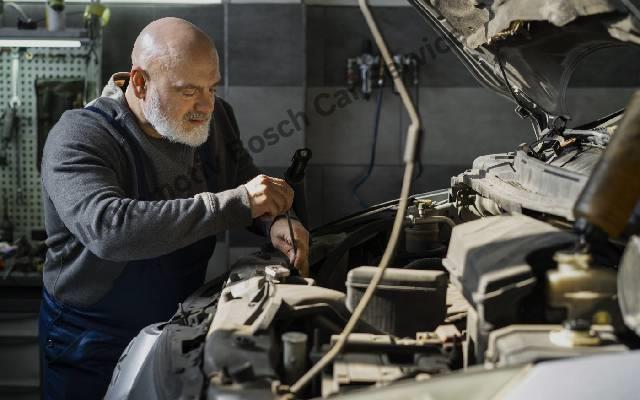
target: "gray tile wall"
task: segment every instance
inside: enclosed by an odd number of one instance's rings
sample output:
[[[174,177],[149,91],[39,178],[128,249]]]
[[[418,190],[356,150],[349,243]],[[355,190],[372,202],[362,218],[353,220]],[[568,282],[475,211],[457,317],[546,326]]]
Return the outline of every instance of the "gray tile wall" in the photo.
[[[258,166],[269,167],[287,166],[295,150],[304,146],[305,140],[305,120],[303,116],[305,89],[301,86],[235,86],[231,85],[226,99],[233,105],[240,129],[242,140]]]
[[[229,5],[229,61],[230,85],[263,87],[268,86],[295,86],[304,87],[306,70],[304,26],[305,22],[303,6],[294,4],[264,5],[245,5]]]
[[[362,53],[364,40],[373,40],[358,7],[307,7],[308,20],[307,25],[308,51],[308,86],[345,86],[345,74],[347,58],[356,56]],[[425,22],[419,14],[411,7],[380,7],[371,10],[388,45],[393,54],[415,53],[423,61],[420,72],[421,85],[448,87],[455,86],[479,86],[444,42]]]

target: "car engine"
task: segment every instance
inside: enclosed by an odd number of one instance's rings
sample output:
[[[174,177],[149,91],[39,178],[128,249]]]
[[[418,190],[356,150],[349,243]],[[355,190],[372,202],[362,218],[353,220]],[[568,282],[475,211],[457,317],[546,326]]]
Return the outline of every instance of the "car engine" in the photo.
[[[613,240],[590,247],[589,252],[577,250],[578,235],[566,219],[567,209],[562,202],[547,208],[560,189],[567,197],[581,193],[570,185],[583,185],[598,157],[570,157],[585,150],[577,140],[554,159],[570,159],[567,164],[580,163],[579,172],[564,169],[553,177],[565,182],[536,179],[535,173],[553,174],[555,165],[530,156],[524,151],[478,158],[471,169],[453,178],[451,188],[412,197],[395,257],[344,349],[322,373],[297,396],[301,398],[326,397],[368,387],[379,387],[402,381],[424,380],[474,367],[492,369],[591,354],[624,352],[638,345],[636,339],[625,325],[618,303],[618,272],[625,246]],[[299,276],[282,255],[267,246],[257,254],[241,258],[224,278],[209,283],[185,301],[170,322],[150,326],[131,342],[115,372],[107,398],[145,398],[270,399],[280,396],[330,348],[345,325],[371,279],[389,234],[398,203],[390,201],[312,232],[311,261],[313,279]],[[537,197],[514,208],[514,192],[534,191]],[[586,147],[589,154],[603,150]]]

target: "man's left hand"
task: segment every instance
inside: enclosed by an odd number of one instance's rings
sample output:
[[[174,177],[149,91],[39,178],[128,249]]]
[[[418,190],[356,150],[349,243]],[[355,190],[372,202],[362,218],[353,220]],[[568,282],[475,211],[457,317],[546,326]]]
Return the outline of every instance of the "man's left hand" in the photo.
[[[291,263],[300,273],[304,277],[309,277],[309,264],[308,260],[309,250],[309,233],[303,225],[299,221],[292,219],[291,221],[294,234],[297,252],[294,259],[294,253],[288,225],[287,218],[279,218],[273,224],[271,228],[270,235],[271,240],[274,247],[284,253],[289,259]]]

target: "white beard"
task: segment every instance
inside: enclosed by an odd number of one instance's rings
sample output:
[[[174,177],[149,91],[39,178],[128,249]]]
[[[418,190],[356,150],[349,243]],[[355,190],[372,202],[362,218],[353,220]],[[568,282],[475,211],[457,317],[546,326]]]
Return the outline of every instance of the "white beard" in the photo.
[[[201,113],[191,112],[185,115],[184,119],[178,121],[170,119],[162,109],[159,96],[156,91],[152,89],[148,92],[147,101],[142,104],[142,110],[145,118],[158,133],[169,141],[184,144],[193,147],[197,147],[204,143],[208,139],[211,116]],[[187,126],[189,119],[203,119],[207,118],[206,122],[200,126],[190,127]]]

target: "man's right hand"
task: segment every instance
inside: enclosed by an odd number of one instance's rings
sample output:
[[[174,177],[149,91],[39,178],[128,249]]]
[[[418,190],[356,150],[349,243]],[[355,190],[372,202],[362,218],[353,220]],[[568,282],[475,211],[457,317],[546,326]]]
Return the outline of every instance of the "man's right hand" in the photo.
[[[273,217],[280,215],[289,210],[292,206],[294,194],[293,190],[284,180],[260,174],[244,185],[249,195],[251,208],[252,218],[256,218],[264,216]]]

